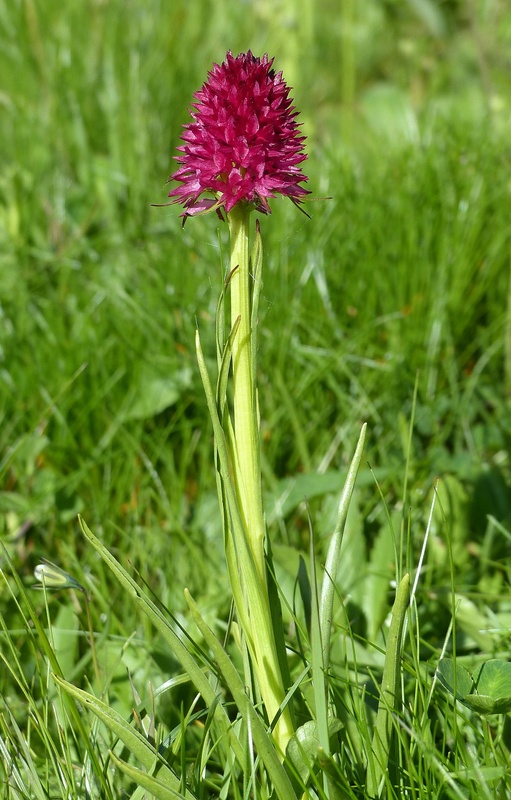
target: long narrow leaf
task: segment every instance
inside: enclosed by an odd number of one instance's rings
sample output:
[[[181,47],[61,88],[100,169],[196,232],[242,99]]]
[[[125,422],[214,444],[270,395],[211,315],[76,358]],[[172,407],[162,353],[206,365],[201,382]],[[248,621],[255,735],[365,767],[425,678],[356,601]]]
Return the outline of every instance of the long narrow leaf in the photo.
[[[220,417],[223,418],[226,400],[228,378],[232,355],[232,345],[238,330],[241,318],[239,316],[231,330],[220,359],[220,365],[217,383],[217,405]]]
[[[380,783],[387,770],[391,741],[394,716],[398,709],[399,684],[402,636],[406,612],[409,606],[410,590],[410,576],[407,572],[401,580],[397,589],[387,643],[378,710],[373,741],[372,750],[375,757],[373,765],[368,764],[367,786],[369,797],[375,797],[379,791]]]
[[[157,769],[159,778],[165,787],[172,789],[176,792],[180,792],[181,784],[178,778],[163,761],[154,747],[143,735],[136,730],[116,711],[93,695],[54,675],[54,679],[62,689],[95,714],[126,746],[129,750],[141,763],[149,773]],[[191,800],[194,796],[188,791],[185,796]]]
[[[200,342],[199,336],[197,331],[196,336],[196,349],[198,364],[206,396],[208,408],[212,422],[215,441],[219,462],[229,517],[229,523],[233,533],[233,546],[235,550],[235,563],[228,565],[230,573],[235,579],[232,589],[236,603],[238,618],[248,642],[253,657],[257,660],[251,633],[250,621],[244,610],[245,603],[239,581],[238,572],[243,576],[244,585],[249,595],[248,600],[249,608],[255,608],[261,605],[261,601],[259,589],[260,582],[253,556],[247,540],[236,497],[236,493],[232,480],[227,448],[224,432],[219,417]]]
[[[183,794],[179,791],[167,786],[160,780],[128,764],[110,752],[110,756],[114,764],[125,774],[157,800],[184,800],[193,797],[189,792]]]
[[[13,578],[21,597],[28,610],[28,619],[24,611],[19,604],[15,595],[11,592],[12,597],[23,619],[28,636],[33,637],[34,649],[38,650],[46,656],[53,672],[63,678],[63,674],[58,659],[50,642],[45,629],[32,603],[29,595],[2,542],[3,555],[10,567]],[[84,743],[87,750],[87,756],[84,766],[84,772],[99,776],[106,796],[110,795],[109,787],[104,777],[99,758],[75,704],[67,701],[66,710],[72,723],[77,739]],[[36,704],[28,692],[27,697],[30,706],[34,706],[32,713],[36,712],[35,716],[39,718],[39,711],[35,709]],[[0,572],[8,588],[9,584],[2,571]],[[22,675],[23,671],[19,670],[18,674]]]
[[[253,246],[250,258],[250,270],[253,283],[251,317],[251,345],[252,367],[252,374],[257,376],[257,355],[258,351],[257,342],[259,302],[262,288],[262,268],[263,258],[262,241],[260,231],[260,222],[256,219],[256,232]]]
[[[328,714],[327,701],[326,675],[324,659],[323,632],[321,625],[320,611],[319,590],[316,567],[314,538],[312,526],[309,518],[310,536],[311,604],[311,628],[310,633],[311,649],[312,682],[315,705],[315,717],[320,745],[329,756]]]
[[[258,752],[274,785],[277,796],[282,800],[296,800],[296,796],[289,778],[280,760],[272,738],[266,729],[259,715],[247,695],[242,681],[238,673],[224,649],[202,617],[196,604],[189,592],[185,589],[185,596],[194,620],[211,650],[239,711],[250,730]]]
[[[226,556],[231,584],[239,621],[246,634],[249,645],[253,651],[253,643],[250,639],[250,626],[248,618],[244,611],[244,606],[241,582],[238,573],[238,558],[243,564],[246,560],[246,570],[245,575],[255,576],[255,567],[246,538],[236,498],[235,490],[232,482],[228,451],[224,433],[218,414],[216,403],[203,354],[198,331],[196,331],[196,346],[197,360],[212,423],[215,443],[215,450],[218,461],[217,469],[220,474],[221,489],[218,493],[224,517],[224,530],[226,534]]]
[[[322,588],[320,606],[320,624],[323,654],[323,665],[326,672],[329,668],[331,628],[336,576],[340,557],[341,546],[345,523],[358,471],[362,457],[367,426],[365,423],[362,428],[354,455],[346,479],[340,501],[337,522],[330,544],[325,565],[325,571]]]
[[[92,533],[84,521],[80,517],[80,524],[84,534],[112,571],[120,583],[135,601],[138,606],[148,617],[163,637],[201,695],[209,708],[215,706],[215,718],[222,734],[226,736],[235,753],[240,764],[244,765],[244,754],[238,739],[233,730],[225,709],[223,705],[217,702],[217,696],[212,686],[202,670],[174,630],[164,615],[113,556]]]

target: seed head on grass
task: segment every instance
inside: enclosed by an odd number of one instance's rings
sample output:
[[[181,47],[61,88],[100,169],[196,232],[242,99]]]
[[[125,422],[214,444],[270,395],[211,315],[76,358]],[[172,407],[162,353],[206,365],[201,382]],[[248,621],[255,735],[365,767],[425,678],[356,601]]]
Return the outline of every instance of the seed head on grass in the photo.
[[[184,144],[177,148],[183,154],[175,157],[181,167],[168,178],[182,184],[168,193],[173,202],[183,204],[185,211],[180,215],[184,218],[214,210],[221,216],[239,203],[246,203],[265,214],[271,213],[268,200],[279,194],[288,196],[297,206],[309,192],[299,184],[308,180],[299,165],[306,159],[303,147],[305,139],[296,120],[297,115],[281,72],[276,73],[272,68],[273,62],[266,53],[259,59],[249,51],[236,57],[229,51],[223,63],[214,65],[201,89],[194,96],[196,101],[192,106],[192,121],[185,126],[181,137]]]
[[[71,588],[82,592],[86,595],[86,590],[76,579],[66,572],[60,567],[48,560],[43,558],[40,563],[35,567],[34,576],[40,583],[34,586],[34,588],[58,589]]]

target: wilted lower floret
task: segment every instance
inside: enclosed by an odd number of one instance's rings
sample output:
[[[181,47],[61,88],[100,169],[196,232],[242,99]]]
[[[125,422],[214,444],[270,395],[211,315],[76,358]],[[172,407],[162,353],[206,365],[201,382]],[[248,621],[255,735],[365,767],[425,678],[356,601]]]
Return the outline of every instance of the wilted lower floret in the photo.
[[[260,212],[271,213],[268,200],[280,194],[290,197],[297,205],[309,192],[299,184],[308,180],[299,166],[306,158],[303,148],[305,137],[300,134],[295,111],[281,72],[276,73],[272,68],[273,60],[266,55],[258,59],[250,52],[234,57],[229,51],[223,64],[215,64],[201,90],[195,93],[192,114],[193,121],[184,126],[182,137],[184,144],[177,148],[183,154],[175,158],[182,166],[168,178],[182,184],[168,193],[174,202],[184,204],[184,218],[213,210],[229,212],[238,202],[251,204]]]

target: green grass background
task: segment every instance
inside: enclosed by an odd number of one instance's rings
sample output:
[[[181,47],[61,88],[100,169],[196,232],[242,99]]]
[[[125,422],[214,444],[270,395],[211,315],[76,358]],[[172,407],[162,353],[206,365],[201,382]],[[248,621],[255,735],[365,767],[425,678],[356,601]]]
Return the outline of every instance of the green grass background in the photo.
[[[14,0],[0,5],[0,534],[9,554],[28,585],[41,555],[59,564],[93,592],[92,611],[104,671],[119,682],[111,701],[130,714],[127,664],[139,688],[172,675],[175,665],[79,535],[78,512],[122,562],[136,567],[158,597],[176,613],[184,612],[183,587],[188,586],[210,620],[226,620],[229,604],[213,466],[211,430],[194,355],[194,331],[198,324],[206,354],[214,363],[214,314],[227,252],[226,226],[212,216],[190,221],[182,230],[176,207],[152,208],[167,199],[166,181],[193,93],[228,49],[270,54],[290,85],[307,137],[309,187],[318,201],[308,205],[310,221],[283,200],[274,200],[272,217],[261,220],[265,255],[259,359],[264,478],[270,530],[282,583],[291,591],[299,552],[308,550],[309,525],[302,500],[308,497],[321,560],[335,519],[338,492],[363,422],[368,422],[368,447],[350,519],[338,588],[349,601],[355,631],[376,638],[392,602],[388,584],[395,570],[394,543],[401,536],[408,562],[415,565],[428,522],[435,481],[440,478],[426,561],[418,597],[424,660],[438,657],[451,617],[452,549],[457,592],[470,604],[457,632],[460,653],[498,654],[509,646],[511,482],[509,458],[511,371],[510,239],[511,197],[511,10],[504,0],[378,2],[175,0],[77,0],[72,3]],[[90,667],[88,644],[79,634],[68,641],[70,678],[80,683]],[[0,678],[1,695],[23,725],[25,707],[15,682],[6,674]],[[61,595],[54,596],[47,613],[78,633],[83,626]],[[13,634],[24,626],[12,595],[0,593],[0,610]],[[29,681],[34,669],[34,655],[22,633],[18,641]],[[33,603],[43,610],[44,598],[34,593]]]

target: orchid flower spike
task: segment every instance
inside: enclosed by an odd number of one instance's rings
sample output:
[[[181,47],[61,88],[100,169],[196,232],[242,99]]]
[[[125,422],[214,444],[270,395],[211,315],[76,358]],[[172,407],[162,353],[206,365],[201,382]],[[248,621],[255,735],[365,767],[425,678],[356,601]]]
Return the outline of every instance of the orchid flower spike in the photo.
[[[268,201],[278,194],[288,196],[297,206],[309,192],[301,185],[307,178],[299,165],[308,157],[303,151],[305,136],[301,135],[297,115],[281,72],[274,72],[272,59],[266,54],[257,59],[250,51],[235,58],[229,50],[224,63],[214,65],[200,91],[196,92],[191,114],[193,120],[185,125],[181,138],[184,144],[177,148],[181,154],[175,157],[181,167],[169,177],[169,181],[178,181],[181,185],[169,192],[171,202],[184,204],[183,218],[215,210],[221,217],[239,203],[246,203],[265,215],[271,213]]]

